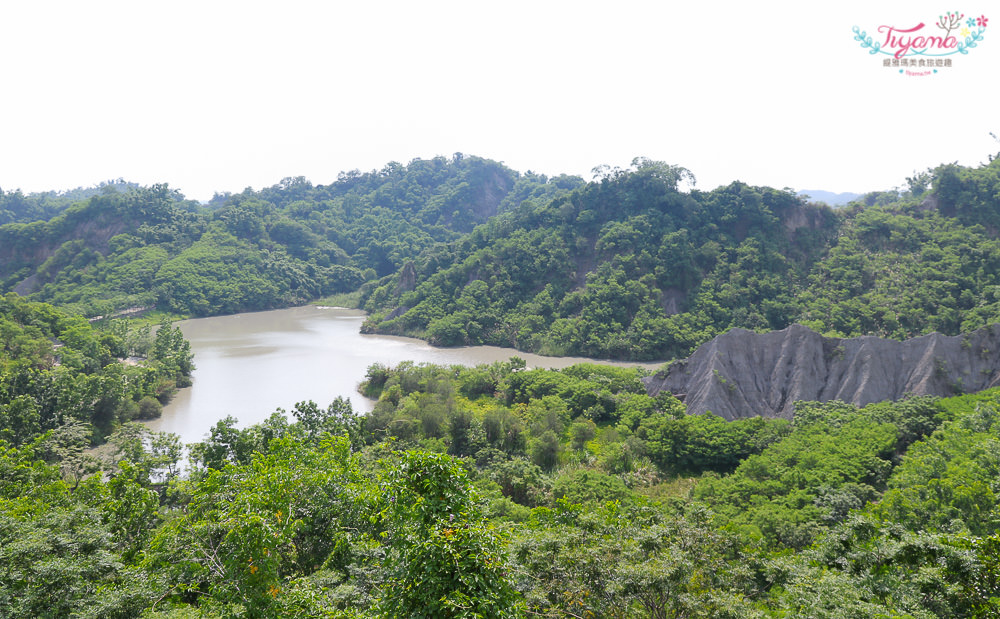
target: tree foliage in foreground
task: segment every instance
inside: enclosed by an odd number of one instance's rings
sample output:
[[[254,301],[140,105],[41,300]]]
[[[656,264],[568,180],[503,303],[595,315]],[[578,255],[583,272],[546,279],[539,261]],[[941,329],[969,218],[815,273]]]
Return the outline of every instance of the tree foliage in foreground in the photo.
[[[0,617],[231,617],[500,616],[547,615],[735,617],[842,616],[991,617],[997,611],[996,392],[948,399],[916,398],[858,408],[841,402],[798,403],[794,421],[749,419],[728,423],[713,415],[687,416],[676,398],[645,395],[641,369],[580,364],[561,370],[529,369],[518,359],[470,368],[407,363],[369,368],[365,391],[378,399],[372,414],[361,417],[342,398],[325,407],[303,401],[255,426],[241,428],[233,417],[218,422],[203,442],[190,446],[188,470],[181,472],[178,439],[129,423],[132,408],[191,370],[190,352],[179,331],[166,324],[149,337],[118,328],[100,332],[83,319],[9,294],[3,298],[3,435],[0,448]],[[115,359],[138,346],[147,353],[146,365],[124,366]],[[83,451],[98,436],[108,437],[107,453],[98,458]]]
[[[559,395],[519,392],[508,407],[507,377],[530,372],[517,361],[466,369],[408,365],[370,370],[385,402],[418,394],[451,395],[453,412],[438,422],[419,422],[409,437],[386,440],[371,416],[357,417],[343,401],[326,408],[299,402],[290,419],[279,412],[261,425],[242,428],[225,419],[192,452],[192,460],[183,476],[175,466],[180,453],[140,427],[125,426],[112,439],[115,457],[107,461],[103,474],[68,480],[57,463],[45,463],[45,435],[17,447],[0,444],[0,617],[475,617],[512,616],[721,617],[996,617],[999,603],[996,519],[960,500],[960,490],[994,482],[967,458],[987,463],[998,394],[885,403],[860,409],[841,403],[803,403],[798,418],[728,473],[645,469],[638,455],[630,468],[609,468],[604,448],[619,462],[624,449],[642,449],[626,425],[579,416],[558,435],[554,429],[565,409],[552,409]],[[547,435],[556,436],[557,462],[549,471],[527,460],[531,442],[504,445],[504,428],[532,409]],[[626,370],[576,367],[552,375],[564,373],[593,387],[603,384],[612,396],[632,396]],[[701,429],[710,444],[724,445],[732,430],[711,420]],[[798,527],[796,535],[774,534],[761,523],[783,521]],[[446,454],[457,443],[472,454]],[[488,387],[474,399],[461,395]],[[614,388],[600,379],[617,376]]]

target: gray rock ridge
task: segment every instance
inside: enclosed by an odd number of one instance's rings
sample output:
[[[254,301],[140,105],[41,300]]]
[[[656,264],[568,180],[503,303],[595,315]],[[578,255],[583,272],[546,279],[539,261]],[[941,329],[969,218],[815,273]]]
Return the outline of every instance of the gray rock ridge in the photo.
[[[666,391],[681,398],[689,415],[710,411],[729,420],[756,416],[792,418],[794,402],[801,400],[816,401],[842,400],[860,406],[875,402],[902,399],[906,394],[944,396],[980,391],[1000,384],[1000,323],[964,335],[950,336],[934,333],[900,342],[871,336],[848,338],[825,337],[798,323],[785,329],[761,334],[737,328],[720,335],[700,347],[686,360],[673,363],[665,370],[644,380],[650,396]]]

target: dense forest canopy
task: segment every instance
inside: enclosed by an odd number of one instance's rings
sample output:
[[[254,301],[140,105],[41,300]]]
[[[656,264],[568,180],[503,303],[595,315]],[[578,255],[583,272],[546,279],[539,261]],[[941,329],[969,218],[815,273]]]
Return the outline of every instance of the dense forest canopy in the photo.
[[[0,290],[13,291],[94,316],[134,307],[154,307],[181,315],[202,316],[290,306],[335,293],[352,292],[365,282],[394,272],[435,244],[452,241],[499,212],[527,200],[545,200],[583,184],[579,178],[519,174],[495,162],[457,154],[450,159],[414,160],[407,167],[393,162],[378,171],[342,173],[334,184],[316,187],[303,178],[289,178],[272,187],[233,195],[218,195],[205,207],[187,200],[164,185],[122,191],[112,185],[93,197],[74,203],[51,219],[0,225]]]
[[[408,363],[370,366],[362,390],[377,401],[371,414],[360,417],[342,397],[325,407],[305,400],[251,428],[227,417],[185,452],[175,437],[133,422],[155,415],[194,368],[189,345],[168,321],[156,328],[113,317],[120,310],[142,306],[197,316],[281,306],[357,289],[373,331],[419,335],[440,344],[493,343],[546,352],[644,358],[679,355],[732,325],[764,330],[799,321],[829,334],[905,337],[935,329],[954,334],[998,319],[1000,162],[972,169],[949,164],[909,180],[909,190],[877,193],[838,211],[804,202],[789,191],[736,183],[710,191],[682,190],[692,179],[685,169],[638,158],[630,170],[601,169],[597,181],[516,173],[488,159],[457,156],[344,174],[328,187],[298,178],[197,204],[166,187],[107,186],[89,195],[33,196],[0,192],[6,224],[0,230],[0,481],[0,617],[306,618],[427,617],[951,618],[1000,617],[1000,390],[949,398],[916,397],[858,407],[841,402],[797,402],[793,419],[746,418],[728,422],[711,413],[689,416],[674,395],[647,393],[642,370],[584,363],[561,370],[529,369],[520,358],[469,368]]]
[[[698,345],[735,326],[764,332],[799,322],[827,335],[878,335],[900,339],[936,331],[956,336],[1000,318],[999,161],[971,169],[947,164],[908,179],[908,190],[873,193],[841,210],[807,202],[790,191],[734,183],[708,191],[690,189],[694,177],[684,168],[639,158],[627,169],[597,168],[595,181],[517,173],[493,161],[456,154],[367,172],[347,171],[326,187],[295,177],[259,191],[218,195],[207,205],[196,205],[164,186],[123,190],[119,184],[65,208],[49,220],[0,225],[0,287],[94,316],[134,307],[154,307],[181,315],[198,316],[281,307],[360,289],[360,305],[371,314],[366,331],[417,336],[439,345],[492,344],[540,353],[630,359],[665,359],[686,356]]]
[[[937,330],[954,336],[1000,320],[996,296],[999,268],[1000,160],[975,169],[949,165],[911,179],[908,192],[882,192],[838,211],[804,202],[790,192],[735,183],[709,191],[677,191],[683,169],[638,159],[630,171],[618,170],[545,205],[527,204],[501,215],[458,242],[428,253],[396,275],[365,285],[362,304],[372,315],[365,327],[372,332],[415,335],[443,345],[486,343],[545,353],[657,360],[685,356],[701,343],[735,326],[765,332],[799,322],[825,334],[840,336],[875,335],[903,339]]]
[[[153,417],[179,386],[186,386],[193,366],[189,345],[178,330],[165,323],[152,335],[150,328],[130,330],[120,322],[99,331],[81,316],[68,313],[47,304],[27,301],[13,293],[0,297],[0,437],[16,447],[49,430],[58,431],[75,425],[87,443],[99,441],[119,425],[136,419]]]
[[[486,343],[552,354],[651,359],[681,355],[728,326],[743,325],[764,329],[785,326],[794,316],[797,286],[836,235],[838,219],[828,208],[804,204],[791,193],[737,183],[705,193],[677,191],[687,170],[639,159],[631,171],[616,170],[564,197],[542,204],[524,203],[475,230],[471,235],[416,262],[411,286],[401,275],[366,286],[363,304],[373,314],[367,327],[374,332],[422,335],[438,345]]]
[[[233,417],[219,422],[202,442],[192,445],[185,475],[170,437],[130,423],[118,426],[99,475],[72,474],[65,463],[79,457],[79,446],[52,452],[53,430],[14,446],[0,439],[0,617],[521,617],[525,616],[712,617],[996,617],[1000,574],[996,476],[1000,391],[947,399],[919,398],[858,408],[841,402],[801,403],[794,421],[755,418],[728,423],[713,415],[685,416],[676,399],[644,396],[637,370],[586,364],[559,370],[527,370],[517,358],[474,368],[423,365],[371,366],[365,390],[379,398],[374,414],[359,418],[342,398],[325,408],[300,401],[288,417],[279,410],[263,424],[240,429]]]
[[[27,223],[40,220],[47,220],[59,214],[75,203],[109,192],[125,192],[139,188],[139,184],[118,180],[103,182],[93,188],[79,188],[60,192],[52,191],[25,194],[19,190],[5,191],[0,187],[0,225],[11,223]]]

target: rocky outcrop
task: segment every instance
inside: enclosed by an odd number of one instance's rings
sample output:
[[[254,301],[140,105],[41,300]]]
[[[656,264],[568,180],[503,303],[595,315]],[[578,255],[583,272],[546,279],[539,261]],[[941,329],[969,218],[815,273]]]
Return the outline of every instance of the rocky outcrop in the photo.
[[[683,400],[689,415],[710,411],[729,420],[754,416],[792,418],[794,402],[801,400],[818,401],[840,400],[861,406],[874,402],[899,399],[907,394],[944,396],[979,391],[1000,384],[1000,325],[993,325],[962,336],[946,336],[936,333],[901,342],[874,337],[840,338],[825,337],[801,325],[793,325],[783,330],[762,334],[735,328],[703,345],[690,357],[645,380],[648,392],[653,396],[665,390]]]
[[[416,270],[413,261],[407,261],[404,265],[400,272],[396,290],[397,295],[414,290],[416,285]]]

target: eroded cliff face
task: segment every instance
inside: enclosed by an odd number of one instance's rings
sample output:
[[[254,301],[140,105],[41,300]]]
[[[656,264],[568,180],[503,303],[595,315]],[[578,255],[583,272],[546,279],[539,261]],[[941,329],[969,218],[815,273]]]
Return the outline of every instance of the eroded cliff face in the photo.
[[[755,416],[792,418],[794,401],[826,401],[838,399],[861,406],[874,402],[900,399],[907,394],[944,396],[979,391],[1000,384],[1000,325],[992,325],[969,334],[951,337],[935,333],[901,342],[873,337],[827,338],[801,325],[793,325],[783,330],[762,334],[735,328],[703,345],[687,360],[674,363],[666,370],[644,380],[651,396],[666,390],[684,401],[688,414],[699,414],[710,411],[729,420]]]

